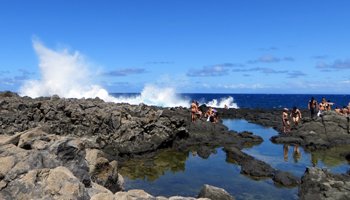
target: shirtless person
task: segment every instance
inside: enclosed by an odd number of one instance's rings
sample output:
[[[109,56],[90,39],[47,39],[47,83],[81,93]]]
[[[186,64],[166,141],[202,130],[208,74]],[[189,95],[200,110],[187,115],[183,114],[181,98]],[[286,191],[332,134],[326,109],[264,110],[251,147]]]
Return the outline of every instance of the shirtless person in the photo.
[[[289,133],[290,131],[290,123],[288,117],[288,110],[289,109],[285,108],[284,107],[282,115],[283,131],[285,133]]]
[[[309,109],[311,114],[311,118],[313,119],[316,113],[317,108],[318,104],[316,100],[315,101],[314,97],[312,97],[308,104],[308,109]]]
[[[319,117],[322,113],[323,112],[327,110],[328,104],[325,98],[326,97],[323,97],[321,103],[319,105],[319,110],[318,115]]]
[[[196,119],[196,117],[199,113],[199,109],[195,100],[193,100],[191,104],[191,119],[193,123]]]
[[[300,120],[302,117],[302,115],[299,109],[296,109],[298,108],[294,106],[290,116],[292,117],[292,121],[293,121],[295,127],[299,125],[298,124]]]

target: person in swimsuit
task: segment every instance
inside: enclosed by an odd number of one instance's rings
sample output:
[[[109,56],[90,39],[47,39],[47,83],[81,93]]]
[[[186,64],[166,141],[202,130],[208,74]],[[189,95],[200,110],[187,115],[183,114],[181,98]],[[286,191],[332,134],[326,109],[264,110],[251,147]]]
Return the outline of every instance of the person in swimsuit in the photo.
[[[298,124],[300,120],[302,117],[302,115],[299,109],[296,109],[298,108],[294,106],[290,116],[292,117],[292,120],[295,127],[299,125]]]
[[[327,110],[328,104],[325,98],[326,97],[323,97],[321,103],[319,105],[319,111],[317,115],[320,116],[322,113],[323,112]]]
[[[290,131],[290,123],[288,117],[289,116],[288,113],[288,109],[286,108],[283,109],[282,117],[283,129],[283,133],[289,133]]]
[[[198,108],[197,104],[195,100],[193,100],[191,104],[191,119],[193,123],[196,119],[199,111]]]
[[[308,109],[310,110],[311,118],[313,119],[316,113],[317,108],[318,104],[316,100],[315,101],[314,97],[312,97],[308,104]]]

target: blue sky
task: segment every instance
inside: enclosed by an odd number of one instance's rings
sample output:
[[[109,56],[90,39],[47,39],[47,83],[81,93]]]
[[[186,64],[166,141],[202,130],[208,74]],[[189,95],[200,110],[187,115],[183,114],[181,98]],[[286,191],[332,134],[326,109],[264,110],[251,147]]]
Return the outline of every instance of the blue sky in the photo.
[[[350,78],[350,1],[346,0],[282,0],[147,0],[100,1],[36,0],[26,1],[10,0],[1,0],[0,12],[0,90],[10,90],[17,91],[25,81],[41,77],[38,65],[38,57],[33,47],[33,40],[40,40],[47,48],[55,50],[67,49],[71,52],[79,51],[89,63],[90,70],[95,73],[94,82],[104,87],[110,92],[140,92],[146,84],[176,87],[178,92],[219,93],[336,93],[349,94]]]

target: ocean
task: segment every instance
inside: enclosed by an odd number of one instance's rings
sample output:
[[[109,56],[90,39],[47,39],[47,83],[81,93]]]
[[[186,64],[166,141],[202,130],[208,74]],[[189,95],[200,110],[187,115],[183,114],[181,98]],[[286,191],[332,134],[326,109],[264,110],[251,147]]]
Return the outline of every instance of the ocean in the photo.
[[[322,97],[324,97],[334,103],[334,107],[342,107],[347,105],[350,101],[350,94],[340,94],[336,95],[332,94],[314,94],[310,95],[304,94],[228,94],[220,93],[216,94],[212,93],[182,93],[171,97],[174,98],[178,98],[180,102],[187,101],[189,106],[190,100],[197,100],[200,104],[204,104],[216,107],[223,107],[225,104],[232,108],[261,108],[268,109],[291,108],[295,106],[302,109],[306,109],[309,100],[312,96],[319,102],[321,101]],[[161,98],[152,96],[152,98],[143,98],[146,104],[151,101],[153,105],[162,106],[167,106],[166,101],[174,102],[174,99],[167,99],[167,97]],[[112,93],[111,95],[118,98],[122,97],[128,99],[139,98],[143,93]]]

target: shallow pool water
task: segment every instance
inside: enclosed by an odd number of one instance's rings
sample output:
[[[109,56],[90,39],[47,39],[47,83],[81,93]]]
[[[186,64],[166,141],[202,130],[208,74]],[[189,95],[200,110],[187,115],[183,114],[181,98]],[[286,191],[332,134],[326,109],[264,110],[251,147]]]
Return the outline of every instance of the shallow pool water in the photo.
[[[332,172],[337,173],[345,173],[349,168],[348,162],[346,161],[345,156],[340,156],[341,154],[350,153],[350,145],[325,150],[312,153],[307,152],[302,148],[297,146],[277,144],[273,144],[270,140],[271,137],[278,134],[273,128],[267,128],[253,123],[249,123],[245,120],[229,119],[223,121],[228,128],[239,132],[248,130],[263,138],[264,142],[258,145],[242,150],[260,160],[262,160],[268,163],[273,167],[284,171],[288,171],[300,177],[304,172],[306,167],[315,166],[323,168],[326,167]]]
[[[249,177],[240,174],[240,166],[230,162],[226,158],[226,154],[221,148],[217,148],[207,159],[200,158],[195,151],[181,152],[168,149],[162,150],[158,154],[151,158],[135,159],[131,159],[125,162],[120,168],[120,173],[124,176],[126,189],[131,189],[135,188],[142,189],[156,196],[171,196],[175,195],[188,196],[197,196],[204,183],[223,188],[238,199],[297,199],[297,188],[286,188],[275,186],[271,179],[258,180],[254,180]],[[224,120],[224,124],[232,130],[241,131],[250,131],[264,138],[264,143],[243,150],[247,153],[270,164],[275,168],[293,173],[300,177],[304,172],[306,167],[314,165],[330,168],[334,172],[346,172],[350,167],[344,157],[339,156],[339,151],[348,151],[349,147],[340,148],[311,154],[305,151],[301,148],[296,149],[292,146],[277,145],[270,142],[269,138],[273,135],[278,134],[275,130],[250,123],[244,120],[235,120],[230,119]]]

